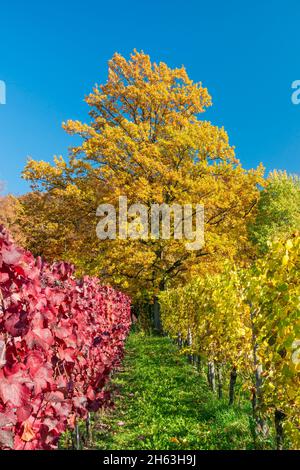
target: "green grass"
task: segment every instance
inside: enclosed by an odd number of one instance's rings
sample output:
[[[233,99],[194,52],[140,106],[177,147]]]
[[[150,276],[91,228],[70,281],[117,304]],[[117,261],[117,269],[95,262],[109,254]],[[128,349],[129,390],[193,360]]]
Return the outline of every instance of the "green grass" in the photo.
[[[225,400],[218,400],[208,388],[205,377],[196,371],[179,352],[174,344],[167,337],[147,336],[141,333],[132,333],[127,341],[125,358],[122,369],[113,378],[115,409],[97,414],[93,425],[93,448],[109,450],[118,449],[122,450],[131,449],[165,450],[174,449],[245,449],[254,448],[249,426],[250,405],[245,401],[230,408]]]

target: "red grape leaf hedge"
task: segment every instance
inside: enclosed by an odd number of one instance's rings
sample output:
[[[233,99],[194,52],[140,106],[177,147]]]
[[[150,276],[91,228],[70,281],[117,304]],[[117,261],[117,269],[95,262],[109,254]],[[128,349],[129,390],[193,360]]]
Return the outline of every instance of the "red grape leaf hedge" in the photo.
[[[110,287],[101,285],[99,279],[86,276],[80,280],[76,279],[73,266],[63,262],[50,265],[17,246],[3,226],[0,226],[0,449],[32,450],[57,448],[59,437],[66,429],[74,427],[77,418],[84,419],[89,411],[96,411],[110,398],[104,388],[112,370],[118,365],[123,356],[124,345],[130,326],[130,298]]]

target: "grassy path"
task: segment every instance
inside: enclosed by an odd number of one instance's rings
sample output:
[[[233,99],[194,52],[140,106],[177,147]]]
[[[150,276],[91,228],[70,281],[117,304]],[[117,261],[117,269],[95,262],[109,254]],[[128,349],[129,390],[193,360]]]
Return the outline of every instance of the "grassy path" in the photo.
[[[167,337],[149,337],[139,333],[133,333],[128,339],[123,369],[113,379],[115,391],[115,410],[98,415],[93,432],[93,447],[99,449],[159,449],[240,449],[253,448],[249,426],[247,410],[238,406],[229,408],[226,401],[216,399],[208,389],[206,381],[180,354]]]

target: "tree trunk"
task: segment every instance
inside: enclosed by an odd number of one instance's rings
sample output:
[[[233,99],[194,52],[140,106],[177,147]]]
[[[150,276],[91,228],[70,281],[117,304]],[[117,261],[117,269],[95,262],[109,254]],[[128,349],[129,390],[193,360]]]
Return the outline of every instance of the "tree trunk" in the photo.
[[[217,370],[217,375],[218,393],[218,398],[221,399],[222,399],[223,395],[223,381],[222,366],[219,364],[218,363]]]
[[[187,343],[188,348],[192,348],[193,341],[192,340],[192,334],[190,328],[188,328]],[[192,364],[193,362],[193,355],[189,350],[188,357],[188,362]]]
[[[234,366],[231,371],[230,376],[229,395],[229,405],[232,405],[234,402],[235,388],[237,376],[237,371],[235,366]]]
[[[262,435],[265,439],[269,432],[269,428],[266,421],[260,413],[259,409],[262,398],[262,367],[259,362],[257,353],[258,347],[255,328],[255,320],[256,312],[250,304],[250,314],[252,334],[252,343],[253,357],[253,361],[255,372],[255,387],[253,391],[252,400],[252,404],[253,416],[255,424],[255,430],[254,432],[256,437]]]
[[[214,393],[216,391],[215,376],[215,370],[214,361],[208,361],[208,382],[211,389]]]
[[[255,370],[255,388],[253,392],[252,401],[253,417],[255,421],[255,434],[257,435],[262,434],[265,438],[268,434],[269,428],[264,418],[260,415],[259,408],[261,402],[262,388],[262,367],[258,360],[257,353],[258,347],[254,322],[256,313],[251,307],[250,319],[251,318],[252,337],[253,359],[254,366]]]
[[[283,448],[284,441],[283,422],[285,418],[285,414],[281,411],[279,410],[275,410],[275,422],[276,436],[276,440],[277,450],[282,450]]]
[[[90,443],[92,439],[90,438],[92,437],[91,432],[91,425],[90,418],[90,414],[88,411],[86,422],[86,429],[87,439],[88,443]]]
[[[157,333],[162,334],[162,326],[160,316],[160,305],[157,297],[154,298],[153,311],[153,315],[154,329]]]
[[[75,448],[76,450],[80,450],[80,437],[79,426],[77,423],[75,426],[75,431],[74,429],[75,435]]]
[[[193,362],[194,366],[198,369],[198,364],[199,356],[197,354],[193,354]]]

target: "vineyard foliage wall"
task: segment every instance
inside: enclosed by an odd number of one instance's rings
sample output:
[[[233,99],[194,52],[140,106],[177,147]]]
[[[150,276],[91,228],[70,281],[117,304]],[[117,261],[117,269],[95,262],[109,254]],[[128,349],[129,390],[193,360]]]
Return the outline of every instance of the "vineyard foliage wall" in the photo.
[[[299,280],[300,264],[300,236],[296,235],[288,240],[274,242],[266,256],[260,260],[248,271],[235,269],[232,265],[226,265],[222,274],[197,278],[183,288],[166,291],[160,297],[163,325],[165,330],[175,337],[179,335],[185,339],[186,349],[213,364],[217,370],[226,366],[240,374],[244,381],[244,390],[248,390],[252,399],[254,415],[258,421],[259,416],[268,418],[279,412],[283,421],[280,425],[294,448],[300,448],[300,284]]]
[[[0,449],[49,449],[56,448],[59,437],[68,427],[73,429],[77,418],[86,418],[88,411],[96,410],[110,398],[104,387],[113,368],[117,366],[123,354],[124,342],[130,326],[130,298],[110,287],[103,287],[96,278],[86,277],[79,281],[75,278],[73,266],[64,263],[46,264],[39,258],[35,259],[32,254],[16,246],[3,227],[0,227]]]

